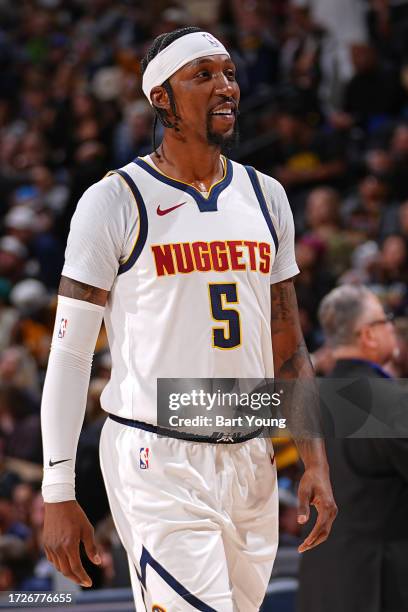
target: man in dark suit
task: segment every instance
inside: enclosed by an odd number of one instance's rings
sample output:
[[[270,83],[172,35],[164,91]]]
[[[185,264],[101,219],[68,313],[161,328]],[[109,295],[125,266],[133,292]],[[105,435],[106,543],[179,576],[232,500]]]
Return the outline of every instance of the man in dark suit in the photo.
[[[343,439],[327,438],[326,444],[333,489],[339,512],[329,539],[319,547],[305,553],[301,560],[298,612],[408,612],[408,439],[387,438]],[[345,285],[335,289],[324,298],[319,309],[319,318],[328,343],[332,346],[336,363],[330,378],[354,378],[361,386],[360,400],[362,407],[367,399],[367,378],[388,378],[383,366],[397,349],[394,329],[377,297],[366,288]],[[388,397],[389,408],[393,410],[393,399]]]

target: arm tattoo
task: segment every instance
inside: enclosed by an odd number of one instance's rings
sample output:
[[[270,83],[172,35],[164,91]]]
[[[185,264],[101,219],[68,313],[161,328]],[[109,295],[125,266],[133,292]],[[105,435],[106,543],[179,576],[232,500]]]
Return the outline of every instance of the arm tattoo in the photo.
[[[313,375],[313,368],[305,342],[300,341],[292,355],[282,362],[279,374],[281,378],[294,378],[302,376],[303,378],[312,377]]]
[[[101,306],[105,306],[109,293],[108,291],[62,276],[61,279],[58,292],[59,295],[93,303]]]
[[[293,285],[286,282],[277,283],[276,288],[272,285],[272,320],[276,326],[280,322],[293,321],[294,309],[296,306],[296,299],[293,288]]]
[[[286,389],[281,406],[282,413],[286,416],[289,428],[293,436],[297,439],[321,434],[320,411],[318,393],[313,368],[303,336],[300,324],[296,295],[292,280],[286,280],[271,286],[271,332],[275,375],[275,379],[283,382]]]
[[[296,295],[293,283],[290,279],[271,286],[271,328],[275,367],[275,376],[283,378],[292,378],[313,376],[313,370],[300,326]]]

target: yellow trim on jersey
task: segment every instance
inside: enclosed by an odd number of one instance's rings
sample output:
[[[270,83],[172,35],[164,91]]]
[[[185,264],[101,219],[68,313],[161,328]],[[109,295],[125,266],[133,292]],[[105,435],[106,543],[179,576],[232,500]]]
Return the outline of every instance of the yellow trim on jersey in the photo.
[[[207,193],[207,196],[204,196],[202,192],[198,189],[189,183],[180,180],[170,176],[166,174],[159,169],[154,165],[148,161],[144,156],[140,158],[154,170],[166,178],[179,183],[190,187],[194,189],[206,200],[210,198],[212,190],[226,178],[227,171],[227,167],[226,158],[221,154],[222,165],[223,163],[224,172],[222,178],[218,181],[212,185]]]

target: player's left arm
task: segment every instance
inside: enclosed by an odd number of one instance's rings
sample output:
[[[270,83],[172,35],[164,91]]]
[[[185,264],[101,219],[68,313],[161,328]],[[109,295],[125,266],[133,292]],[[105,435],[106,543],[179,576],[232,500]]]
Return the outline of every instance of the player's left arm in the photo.
[[[314,378],[314,372],[306,346],[300,324],[296,295],[292,278],[271,285],[271,329],[275,375],[276,379],[295,380],[304,379],[306,384]],[[323,437],[315,437],[315,429],[313,435],[294,438],[305,467],[304,473],[299,484],[298,496],[299,500],[298,522],[304,525],[309,519],[310,505],[316,506],[318,514],[316,522],[311,532],[299,548],[299,552],[304,552],[325,541],[330,533],[331,527],[337,513],[337,509],[333,496]],[[296,414],[292,415],[293,420],[300,414],[302,419],[307,411],[310,416],[311,405],[299,406],[299,397],[296,406],[290,405],[285,410],[296,410]],[[312,419],[318,416],[319,407],[315,406],[315,414]],[[297,432],[303,431],[301,427],[294,427]]]

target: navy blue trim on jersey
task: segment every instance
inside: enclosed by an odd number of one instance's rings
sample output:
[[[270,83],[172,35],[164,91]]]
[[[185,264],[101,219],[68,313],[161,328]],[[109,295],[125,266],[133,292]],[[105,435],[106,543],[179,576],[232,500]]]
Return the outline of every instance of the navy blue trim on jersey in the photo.
[[[140,255],[146,242],[148,233],[148,220],[146,208],[144,201],[136,185],[133,180],[129,175],[129,174],[122,170],[115,170],[114,172],[120,175],[125,181],[129,187],[135,199],[139,214],[139,233],[135,244],[129,257],[123,264],[119,266],[118,275],[127,271],[133,266]]]
[[[178,430],[157,426],[137,420],[124,418],[114,414],[108,413],[109,418],[121,424],[139,429],[161,436],[178,439],[185,441],[216,444],[235,444],[245,442],[258,437],[262,434],[263,428],[258,429],[244,435],[237,433],[231,433],[215,432],[210,436],[206,436],[186,433]]]
[[[148,612],[146,603],[145,598],[145,585],[143,585],[142,578],[141,574],[139,573],[138,569],[134,563],[133,564],[138,579],[140,584],[140,588],[141,594],[145,609],[145,612]]]
[[[247,172],[259,203],[260,207],[265,219],[272,236],[275,245],[276,253],[277,253],[279,245],[278,237],[273,224],[267,205],[257,174],[254,168],[250,166],[244,166]]]
[[[233,174],[233,169],[231,161],[226,158],[226,169],[224,178],[212,187],[208,198],[204,197],[199,191],[190,185],[166,176],[160,172],[141,158],[136,158],[133,162],[152,176],[158,180],[166,184],[189,194],[196,202],[201,213],[202,212],[215,212],[218,210],[217,206],[218,198],[222,191],[226,189],[231,182]]]
[[[151,555],[143,545],[142,550],[142,554],[140,559],[141,579],[142,584],[146,589],[146,573],[147,565],[150,565],[163,580],[181,597],[194,608],[203,612],[216,612],[216,610],[205,603],[189,591],[179,582],[155,559]]]

